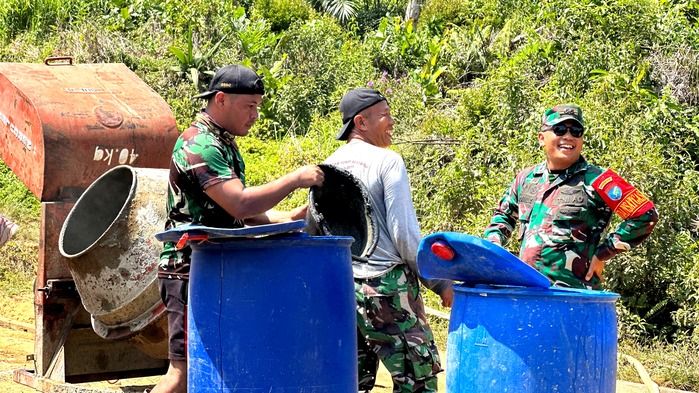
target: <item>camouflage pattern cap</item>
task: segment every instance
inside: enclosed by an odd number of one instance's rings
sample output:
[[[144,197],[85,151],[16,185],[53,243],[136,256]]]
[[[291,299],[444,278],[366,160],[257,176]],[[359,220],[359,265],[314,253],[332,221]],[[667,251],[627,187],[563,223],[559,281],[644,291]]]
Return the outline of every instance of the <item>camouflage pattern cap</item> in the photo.
[[[577,122],[580,126],[585,127],[582,110],[579,106],[572,104],[560,104],[562,105],[557,105],[545,111],[542,118],[542,125],[547,126],[552,126],[567,120],[572,120]]]

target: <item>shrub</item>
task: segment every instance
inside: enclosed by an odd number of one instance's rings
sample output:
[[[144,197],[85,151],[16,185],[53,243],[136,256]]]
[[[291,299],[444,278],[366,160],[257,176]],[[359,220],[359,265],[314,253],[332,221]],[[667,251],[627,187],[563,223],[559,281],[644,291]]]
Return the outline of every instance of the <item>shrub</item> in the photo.
[[[21,32],[32,31],[39,36],[44,37],[60,27],[67,27],[75,16],[79,14],[81,9],[86,8],[89,3],[78,0],[67,1],[57,0],[5,0],[0,5],[0,25],[4,27],[0,32],[0,39],[6,42],[14,38]]]
[[[466,1],[456,0],[431,0],[424,3],[420,17],[420,28],[427,27],[432,30],[440,32],[451,25],[460,26],[470,26],[474,24],[492,26],[498,31],[514,13],[517,12],[529,14],[536,14],[540,2],[530,1],[496,0],[495,1],[487,0]]]
[[[652,66],[653,79],[659,81],[655,94],[661,94],[667,88],[672,95],[676,98],[678,102],[696,106],[699,102],[699,49],[695,49],[684,43],[678,46],[665,49],[658,48],[651,53],[649,61]]]
[[[358,85],[363,86],[371,72],[367,54],[358,44],[331,19],[326,17],[302,24],[296,24],[286,33],[277,50],[288,55],[282,70],[292,76],[279,90],[275,112],[273,118],[280,126],[277,135],[283,135],[287,131],[297,134],[305,134],[315,113],[324,114],[336,108],[339,101],[336,92],[347,86],[357,87],[357,81],[367,77]]]
[[[298,21],[302,23],[314,17],[314,10],[306,0],[254,0],[251,13],[253,17],[262,18],[266,20],[270,23],[272,32],[281,32],[288,29],[292,23]]]
[[[1,60],[38,62],[53,54],[72,54],[78,62],[124,62],[168,101],[182,130],[188,125],[202,102],[190,100],[198,88],[167,72],[177,61],[166,51],[169,45],[184,47],[185,32],[192,26],[192,48],[206,48],[228,35],[212,58],[212,69],[231,63],[246,63],[263,72],[270,90],[263,105],[263,117],[240,145],[250,169],[251,185],[264,183],[303,164],[320,162],[342,143],[334,140],[341,121],[337,106],[342,95],[351,88],[374,85],[388,97],[396,120],[394,149],[403,155],[409,170],[416,208],[424,234],[448,229],[480,236],[504,190],[518,171],[545,158],[535,139],[543,109],[561,102],[575,102],[583,107],[588,124],[583,153],[591,163],[614,169],[654,200],[661,217],[653,234],[641,246],[610,261],[605,271],[607,289],[619,293],[620,338],[647,352],[675,352],[641,359],[655,370],[662,384],[697,390],[693,359],[698,336],[699,302],[697,259],[699,188],[699,112],[697,96],[698,7],[694,1],[596,0],[545,2],[502,0],[431,0],[425,3],[417,30],[394,17],[405,1],[357,2],[357,18],[340,24],[330,17],[296,16],[295,0],[191,0],[132,0],[63,0],[69,12],[56,9],[57,1],[9,0],[0,5]],[[23,196],[8,195],[0,210],[16,220]],[[379,27],[374,3],[395,8]],[[305,192],[297,192],[282,205],[293,207],[305,201]],[[0,182],[0,192],[13,193],[19,188]],[[38,215],[38,207],[29,204],[27,216]],[[260,3],[285,10],[275,14]],[[15,255],[30,258],[18,250],[7,248]],[[517,241],[507,247],[516,253]],[[690,359],[681,364],[675,357]],[[614,217],[611,228],[621,221]]]

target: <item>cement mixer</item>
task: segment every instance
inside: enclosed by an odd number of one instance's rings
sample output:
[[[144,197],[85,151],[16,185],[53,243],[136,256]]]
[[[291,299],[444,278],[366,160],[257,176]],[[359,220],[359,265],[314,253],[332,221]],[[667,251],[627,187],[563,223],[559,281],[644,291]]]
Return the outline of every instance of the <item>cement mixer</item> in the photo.
[[[119,166],[105,173],[90,186],[75,204],[63,225],[59,239],[59,249],[62,255],[68,258],[68,265],[83,305],[90,314],[93,329],[100,337],[111,340],[128,339],[144,352],[157,359],[167,359],[167,322],[164,305],[161,300],[157,284],[157,270],[161,245],[153,236],[165,227],[166,197],[168,169],[139,169],[126,166]]]
[[[34,353],[27,356],[34,361],[35,370],[15,370],[13,379],[38,391],[53,391],[53,387],[66,384],[162,374],[166,369],[166,334],[158,321],[161,313],[153,288],[156,260],[150,255],[159,244],[148,235],[162,217],[165,188],[158,190],[161,177],[156,171],[169,167],[169,152],[179,135],[173,113],[165,101],[123,64],[74,64],[71,57],[48,58],[43,64],[0,63],[0,157],[41,202],[41,222],[34,305],[36,326]],[[109,259],[98,255],[100,248],[112,248]],[[110,202],[98,208],[93,198]],[[128,246],[140,259],[123,249]],[[117,267],[118,263],[131,261],[122,268]],[[90,186],[107,171],[95,187]],[[61,231],[70,213],[69,225]],[[64,254],[59,253],[59,236]]]

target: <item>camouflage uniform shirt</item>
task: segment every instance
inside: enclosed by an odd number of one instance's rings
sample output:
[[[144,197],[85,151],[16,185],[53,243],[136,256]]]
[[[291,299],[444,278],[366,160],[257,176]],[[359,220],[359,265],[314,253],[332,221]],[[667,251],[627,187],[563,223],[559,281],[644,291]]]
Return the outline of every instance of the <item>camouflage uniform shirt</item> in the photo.
[[[212,227],[231,228],[238,228],[244,225],[242,221],[234,218],[207,196],[204,190],[213,185],[232,179],[239,179],[245,184],[245,167],[243,159],[238,149],[233,136],[215,123],[205,112],[201,112],[189,128],[182,133],[175,144],[170,165],[169,176],[166,229],[189,224],[198,224]],[[178,250],[175,243],[166,242],[160,257],[159,276],[163,278],[174,278],[188,275],[191,251],[188,246]]]
[[[576,163],[562,171],[548,171],[545,162],[524,170],[518,174],[502,198],[485,233],[485,238],[499,245],[504,245],[519,221],[520,258],[554,282],[560,282],[573,287],[597,288],[599,279],[593,276],[592,282],[584,282],[593,255],[606,260],[639,244],[649,236],[659,218],[652,202],[636,189],[610,170],[603,170],[588,163],[582,156]],[[616,229],[602,238],[613,212],[619,215],[623,220]]]

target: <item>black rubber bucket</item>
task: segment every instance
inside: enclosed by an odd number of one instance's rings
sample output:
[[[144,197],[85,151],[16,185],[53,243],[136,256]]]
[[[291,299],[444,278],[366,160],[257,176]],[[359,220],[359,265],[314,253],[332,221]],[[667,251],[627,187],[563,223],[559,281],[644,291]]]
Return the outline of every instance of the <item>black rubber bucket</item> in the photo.
[[[378,232],[367,188],[363,183],[347,171],[332,165],[320,164],[319,167],[323,170],[325,178],[324,183],[320,186],[312,186],[309,193],[309,206],[307,216],[307,231],[310,235],[323,236],[349,236],[355,239],[351,247],[352,258],[356,260],[365,260],[375,249],[378,239]]]

